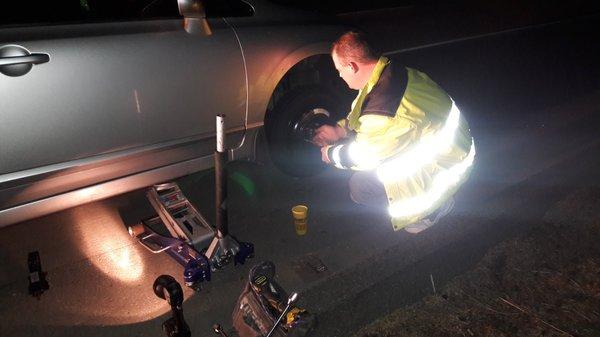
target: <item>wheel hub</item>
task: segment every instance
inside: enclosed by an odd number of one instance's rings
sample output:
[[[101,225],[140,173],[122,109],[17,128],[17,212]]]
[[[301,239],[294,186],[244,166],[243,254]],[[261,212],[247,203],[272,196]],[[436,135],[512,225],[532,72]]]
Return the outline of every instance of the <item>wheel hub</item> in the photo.
[[[295,138],[303,140],[308,142],[312,142],[316,129],[323,125],[335,125],[336,123],[331,118],[330,112],[325,109],[321,108],[314,108],[316,109],[311,109],[302,114],[297,120],[290,123],[291,131]]]

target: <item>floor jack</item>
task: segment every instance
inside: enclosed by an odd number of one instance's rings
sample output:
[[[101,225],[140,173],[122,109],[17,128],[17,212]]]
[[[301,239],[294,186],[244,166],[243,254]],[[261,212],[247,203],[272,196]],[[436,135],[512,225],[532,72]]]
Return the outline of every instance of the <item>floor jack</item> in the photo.
[[[216,225],[214,229],[186,197],[175,183],[167,183],[154,186],[148,190],[147,196],[158,216],[143,221],[139,224],[129,227],[129,234],[138,239],[143,246],[154,253],[166,253],[184,267],[184,280],[186,285],[198,291],[201,282],[210,281],[211,272],[221,268],[233,260],[234,264],[244,264],[247,258],[252,257],[254,253],[254,247],[251,243],[239,241],[228,233],[228,224],[226,204],[227,192],[226,166],[227,160],[227,151],[225,147],[225,132],[224,115],[217,115],[217,146],[215,154],[215,167]],[[150,229],[162,223],[172,236],[168,237],[161,235]]]

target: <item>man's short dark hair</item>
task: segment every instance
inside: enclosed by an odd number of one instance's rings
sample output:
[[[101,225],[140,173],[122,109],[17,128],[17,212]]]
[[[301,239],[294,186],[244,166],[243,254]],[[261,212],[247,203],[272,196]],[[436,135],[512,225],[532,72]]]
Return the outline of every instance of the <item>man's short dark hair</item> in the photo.
[[[342,35],[333,43],[331,53],[335,52],[340,59],[346,62],[353,60],[364,63],[378,60],[380,55],[367,41],[366,34],[358,31],[348,31]]]

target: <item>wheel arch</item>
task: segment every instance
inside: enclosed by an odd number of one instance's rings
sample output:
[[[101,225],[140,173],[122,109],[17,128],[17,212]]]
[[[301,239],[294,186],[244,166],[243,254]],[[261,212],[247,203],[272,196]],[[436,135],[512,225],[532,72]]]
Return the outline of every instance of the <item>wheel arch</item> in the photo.
[[[330,56],[330,49],[331,43],[327,42],[321,42],[308,45],[298,49],[286,57],[276,68],[271,77],[270,83],[276,83],[273,88],[267,104],[264,109],[264,123],[266,127],[272,118],[273,108],[282,97],[288,92],[298,87],[317,86],[325,86],[334,89],[342,94],[346,94],[349,92],[342,80],[338,76]]]
[[[280,104],[285,104],[286,97],[300,91],[311,92],[318,88],[323,90],[317,91],[316,94],[329,91],[342,102],[348,103],[349,108],[353,94],[340,77],[336,70],[330,55],[331,42],[319,42],[306,45],[290,53],[279,62],[273,69],[267,80],[262,83],[269,83],[268,88],[264,88],[260,101],[260,106],[255,106],[253,110],[258,114],[254,116],[255,125],[263,125],[254,140],[253,153],[254,160],[261,162],[272,161],[272,146],[276,140],[270,136],[280,123],[276,121],[282,117]],[[346,105],[341,103],[340,107]]]

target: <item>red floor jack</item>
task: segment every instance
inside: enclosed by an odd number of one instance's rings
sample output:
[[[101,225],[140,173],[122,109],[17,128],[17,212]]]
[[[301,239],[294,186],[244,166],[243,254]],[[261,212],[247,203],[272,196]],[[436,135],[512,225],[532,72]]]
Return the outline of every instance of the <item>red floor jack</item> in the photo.
[[[153,253],[166,253],[184,267],[184,280],[186,285],[198,291],[201,282],[210,280],[212,271],[221,268],[233,260],[234,264],[244,264],[247,258],[252,257],[254,252],[254,247],[251,243],[238,241],[228,233],[228,222],[226,205],[227,193],[227,175],[226,171],[227,153],[225,146],[225,132],[224,115],[217,115],[217,146],[215,154],[215,171],[216,225],[214,229],[186,197],[175,183],[168,183],[156,185],[148,190],[147,195],[158,216],[143,221],[139,224],[129,227],[129,234],[137,238],[142,245]],[[162,223],[172,236],[168,237],[161,235],[150,229]]]

